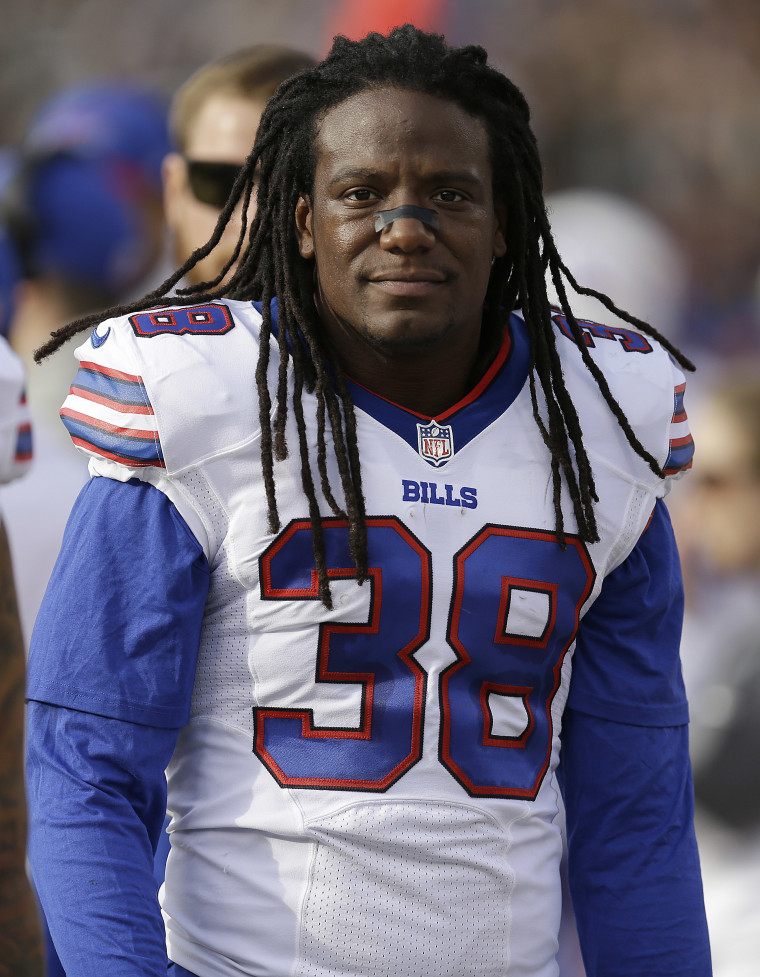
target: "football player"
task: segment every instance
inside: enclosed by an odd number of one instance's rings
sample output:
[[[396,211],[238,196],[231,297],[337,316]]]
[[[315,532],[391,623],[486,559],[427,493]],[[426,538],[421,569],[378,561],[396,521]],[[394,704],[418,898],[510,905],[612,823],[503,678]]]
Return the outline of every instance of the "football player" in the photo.
[[[672,481],[690,466],[693,447],[683,406],[685,359],[650,327],[617,309],[631,328],[576,321],[563,282],[576,283],[556,251],[543,202],[540,163],[524,97],[478,47],[449,48],[441,38],[407,27],[354,42],[338,37],[327,60],[282,84],[262,115],[256,141],[208,243],[154,293],[98,322],[90,316],[62,329],[38,355],[93,324],[62,417],[75,443],[90,456],[92,478],[77,502],[35,631],[30,668],[29,776],[32,799],[31,856],[36,882],[68,976],[164,977],[166,943],[176,976],[555,976],[560,905],[558,779],[567,809],[571,884],[588,974],[707,976],[710,963],[692,812],[686,707],[678,656],[682,597],[678,559],[663,499]],[[239,242],[216,278],[167,301],[170,289],[216,246],[236,207],[244,214]],[[158,910],[150,863],[166,805],[166,768],[172,844]],[[544,268],[554,279],[562,309],[549,307]],[[245,218],[255,188],[258,208],[249,230]]]

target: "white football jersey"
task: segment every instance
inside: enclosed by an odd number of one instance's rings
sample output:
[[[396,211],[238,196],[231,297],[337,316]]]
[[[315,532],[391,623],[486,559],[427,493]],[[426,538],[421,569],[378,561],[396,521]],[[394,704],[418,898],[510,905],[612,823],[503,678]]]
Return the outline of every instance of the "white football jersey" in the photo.
[[[553,779],[577,629],[608,573],[629,555],[667,486],[632,450],[558,317],[558,347],[568,388],[577,408],[599,495],[599,543],[586,544],[577,537],[569,499],[563,495],[567,547],[557,541],[549,454],[532,413],[524,323],[513,315],[499,355],[473,393],[437,418],[420,417],[353,384],[368,527],[369,581],[358,586],[348,548],[347,528],[320,497],[333,610],[320,603],[293,413],[288,420],[289,458],[274,465],[282,530],[270,535],[260,467],[260,436],[254,372],[261,316],[252,303],[226,301],[202,307],[160,310],[102,323],[78,353],[81,368],[61,413],[76,443],[90,454],[93,475],[149,481],[171,499],[204,549],[212,570],[189,723],[183,729],[168,772],[171,846],[162,896],[170,957],[200,977],[468,977],[554,977],[560,909],[558,799]],[[681,404],[683,378],[662,349],[633,332],[585,324],[589,347],[642,443],[672,476],[690,465],[691,441]],[[316,459],[315,403],[303,394],[311,459]],[[269,381],[276,383],[277,347],[272,343]]]

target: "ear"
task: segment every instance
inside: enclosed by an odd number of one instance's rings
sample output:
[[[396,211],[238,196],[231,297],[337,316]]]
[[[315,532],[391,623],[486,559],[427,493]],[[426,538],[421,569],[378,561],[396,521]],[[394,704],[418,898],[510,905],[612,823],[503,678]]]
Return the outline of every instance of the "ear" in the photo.
[[[314,257],[314,241],[312,229],[312,206],[308,197],[301,195],[298,200],[295,211],[296,235],[298,240],[300,256],[311,261]]]
[[[497,201],[495,205],[496,225],[494,233],[493,246],[493,258],[501,258],[506,252],[507,248],[506,241],[506,229],[507,213],[506,206],[501,202]]]

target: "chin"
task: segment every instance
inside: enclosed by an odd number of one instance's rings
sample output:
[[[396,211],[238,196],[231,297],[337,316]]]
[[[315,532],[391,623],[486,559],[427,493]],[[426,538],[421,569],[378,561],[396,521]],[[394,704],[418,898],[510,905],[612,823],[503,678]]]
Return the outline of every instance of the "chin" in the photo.
[[[448,321],[442,322],[441,318],[436,317],[433,321],[420,321],[418,316],[412,316],[384,324],[379,324],[375,321],[371,326],[365,326],[363,333],[367,343],[380,350],[417,349],[430,348],[445,340],[453,328],[453,323]]]

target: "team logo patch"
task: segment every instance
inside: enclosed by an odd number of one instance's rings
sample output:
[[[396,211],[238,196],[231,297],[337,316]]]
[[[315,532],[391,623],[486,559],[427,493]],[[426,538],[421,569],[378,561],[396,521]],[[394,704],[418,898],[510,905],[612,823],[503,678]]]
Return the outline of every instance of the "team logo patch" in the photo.
[[[418,450],[421,457],[433,466],[438,467],[444,464],[453,457],[454,451],[453,428],[448,425],[441,425],[433,421],[429,425],[417,424],[418,438]]]

